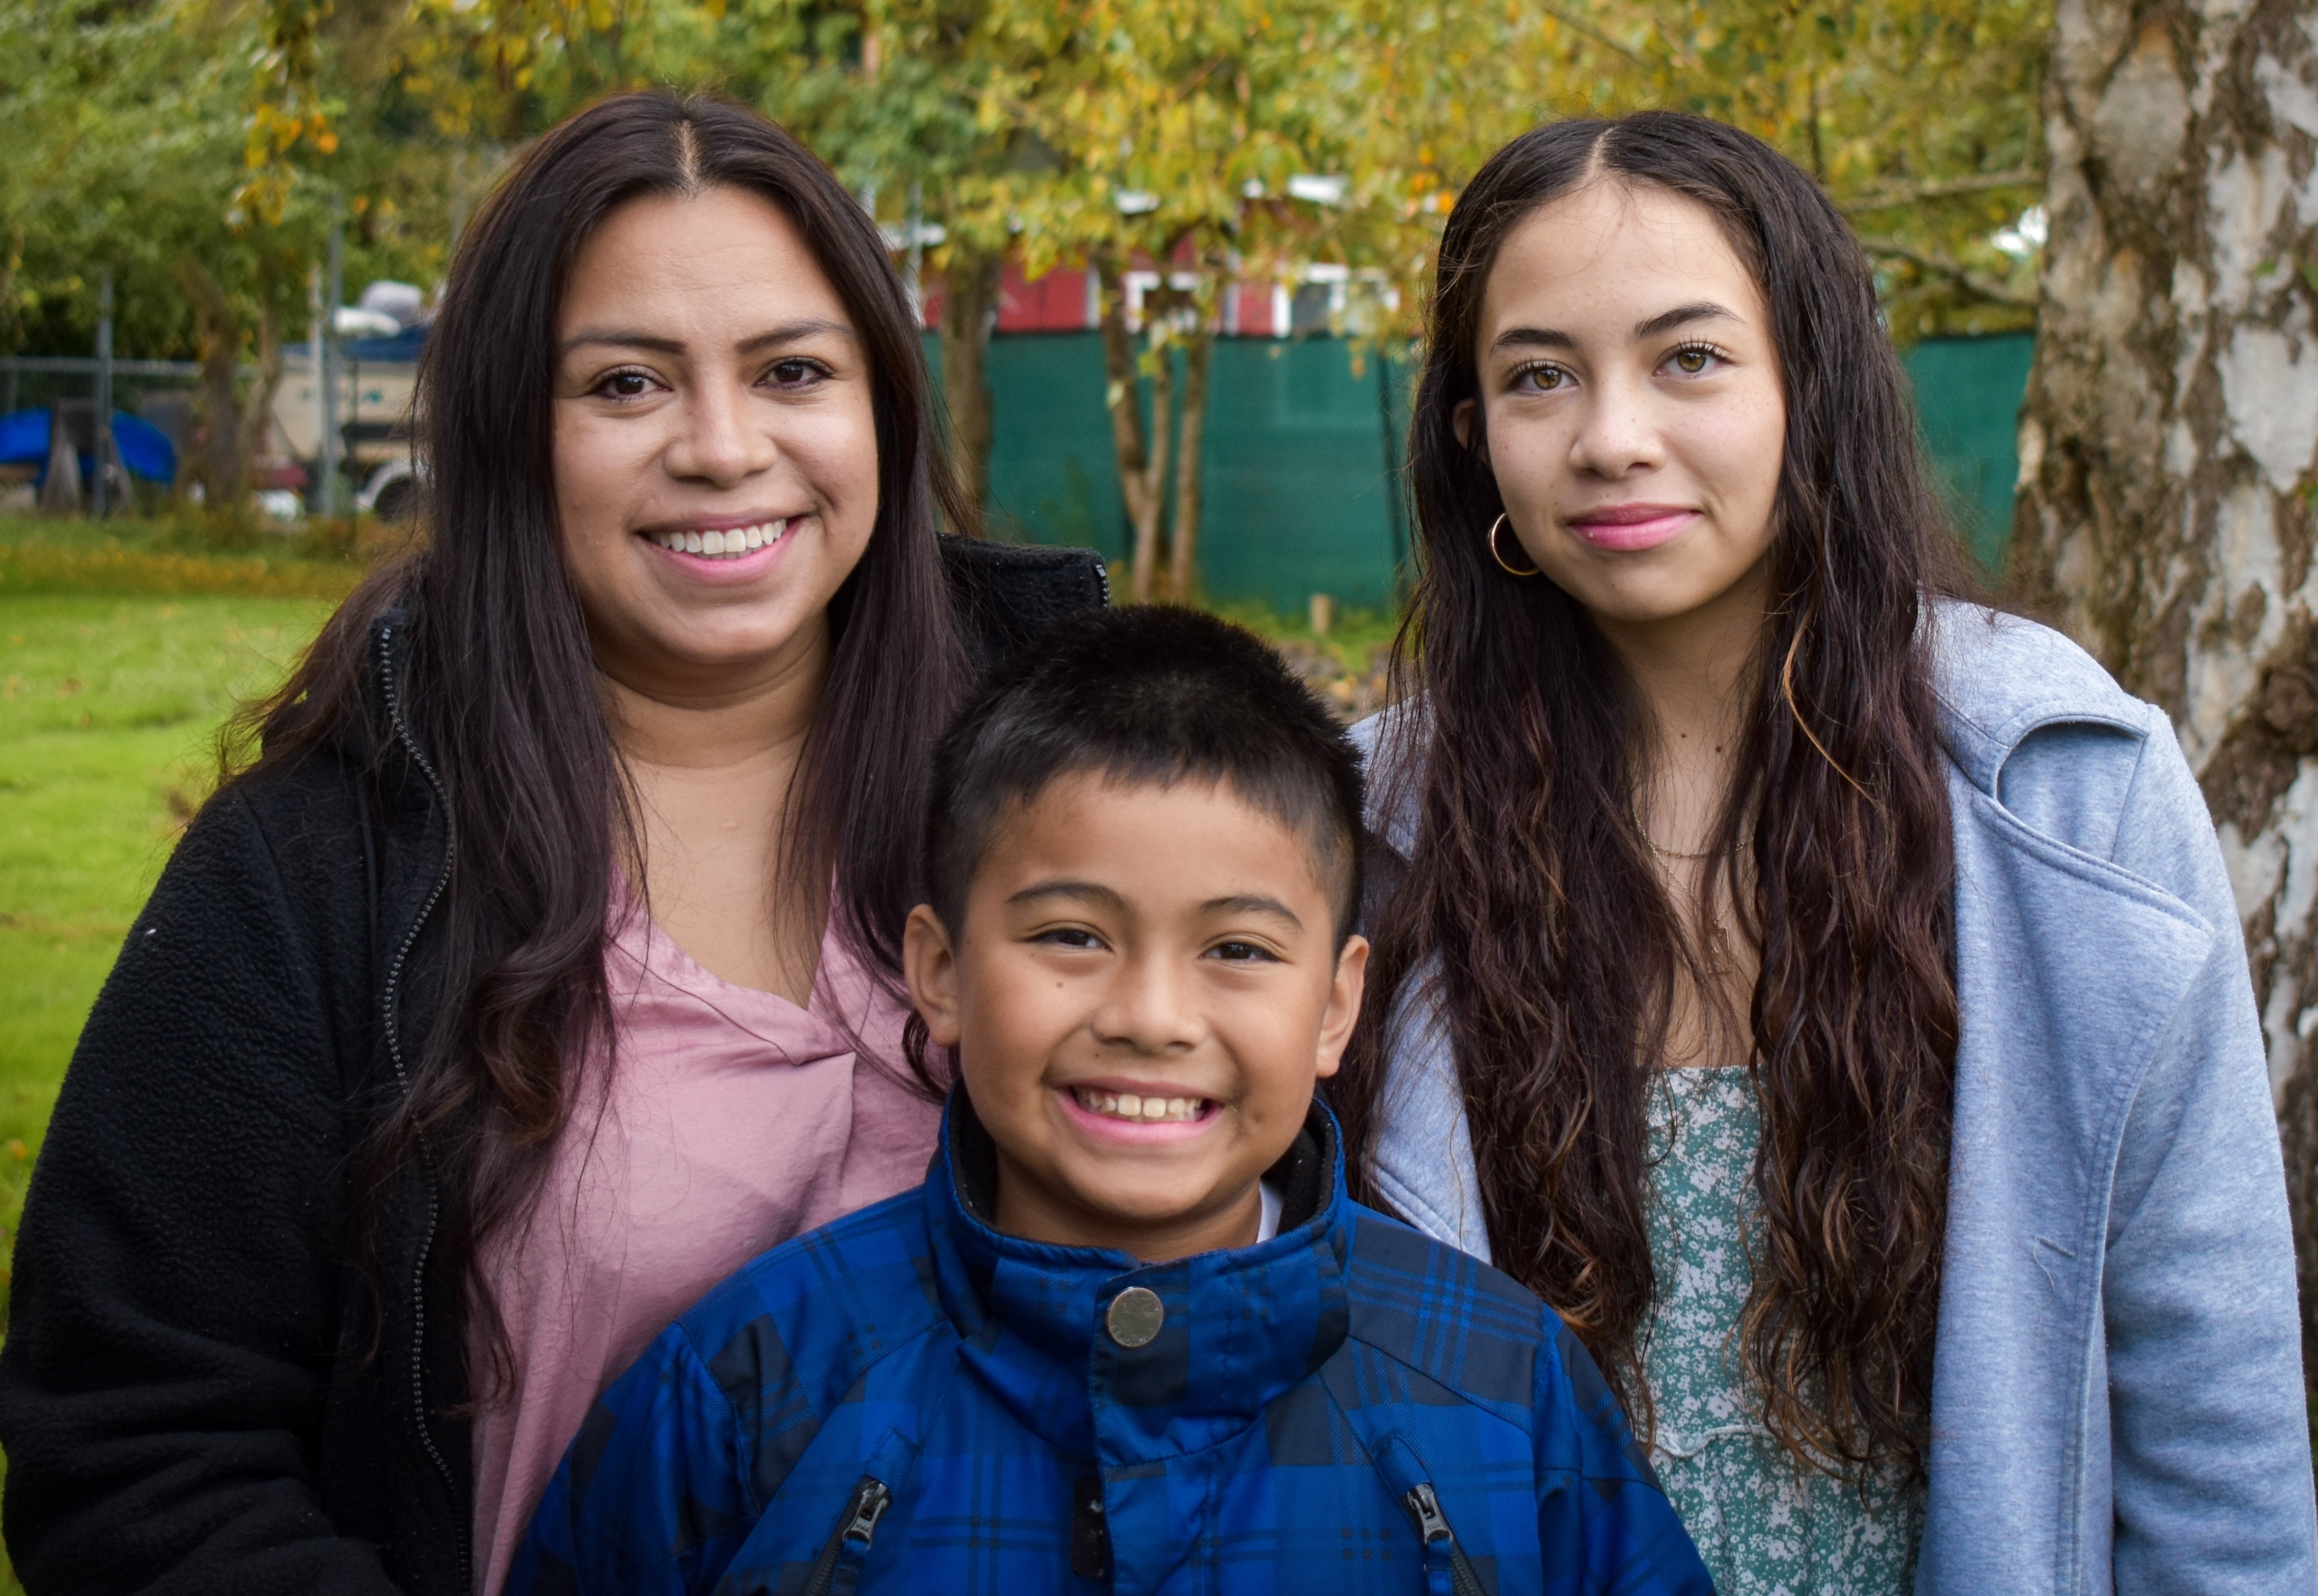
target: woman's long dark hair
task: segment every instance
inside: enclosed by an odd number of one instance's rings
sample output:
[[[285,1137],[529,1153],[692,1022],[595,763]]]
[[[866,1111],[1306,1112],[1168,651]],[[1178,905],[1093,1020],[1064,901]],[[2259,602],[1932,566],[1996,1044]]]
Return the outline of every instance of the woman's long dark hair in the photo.
[[[1921,1470],[1940,1269],[1957,1035],[1949,820],[1922,624],[1927,598],[1953,581],[1952,538],[1924,479],[1908,394],[1857,242],[1809,178],[1756,139],[1697,116],[1654,112],[1537,129],[1496,153],[1461,196],[1445,228],[1410,451],[1424,567],[1394,669],[1422,711],[1401,715],[1379,761],[1385,812],[1415,815],[1413,857],[1381,917],[1366,1014],[1336,1096],[1356,1170],[1374,1148],[1394,1012],[1430,980],[1454,1048],[1496,1262],[1542,1295],[1584,1340],[1646,1429],[1652,1418],[1640,1348],[1656,1287],[1647,1236],[1647,1105],[1677,979],[1702,967],[1649,854],[1635,800],[1649,753],[1632,685],[1584,608],[1544,576],[1517,580],[1491,560],[1485,538],[1503,506],[1480,446],[1458,441],[1456,408],[1479,396],[1476,340],[1487,276],[1506,237],[1541,206],[1592,180],[1653,186],[1703,206],[1757,278],[1770,315],[1787,407],[1767,618],[1742,748],[1714,836],[1720,881],[1762,956],[1748,1017],[1761,1119],[1752,1293],[1737,1340],[1770,1429],[1801,1461],[1844,1474],[1886,1462]]]
[[[833,924],[869,969],[896,975],[900,929],[916,894],[921,808],[932,744],[970,678],[937,549],[938,520],[961,531],[974,524],[937,451],[915,315],[874,222],[806,148],[752,111],[715,100],[643,91],[600,101],[541,138],[479,212],[458,248],[420,368],[417,407],[427,538],[416,558],[374,575],[331,618],[292,680],[256,713],[262,752],[246,777],[295,761],[321,744],[359,740],[383,769],[395,731],[378,713],[369,639],[374,620],[398,603],[408,613],[395,704],[441,782],[456,845],[442,917],[444,1001],[402,1102],[356,1168],[358,1235],[374,1235],[388,1177],[413,1157],[433,1158],[449,1187],[438,1251],[497,1325],[481,1265],[484,1240],[522,1215],[571,1111],[582,1062],[612,1037],[606,929],[617,870],[637,855],[633,804],[605,715],[586,625],[562,557],[552,473],[551,404],[557,314],[579,250],[613,210],[638,197],[733,187],[764,196],[796,225],[844,304],[867,356],[876,432],[880,507],[863,558],[830,603],[833,655],[781,840],[785,879],[834,884]],[[487,1396],[505,1370],[497,1357],[474,1381]]]

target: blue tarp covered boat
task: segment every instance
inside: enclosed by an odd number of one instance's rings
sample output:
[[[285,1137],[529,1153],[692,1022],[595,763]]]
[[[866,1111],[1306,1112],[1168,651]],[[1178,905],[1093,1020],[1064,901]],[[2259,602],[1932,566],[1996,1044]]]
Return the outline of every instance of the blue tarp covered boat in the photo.
[[[177,449],[164,432],[139,416],[117,410],[112,413],[112,433],[117,455],[122,466],[134,476],[162,483],[174,482],[177,471]],[[0,464],[34,464],[44,473],[50,449],[53,412],[45,408],[18,410],[0,416]],[[80,463],[84,480],[95,471],[92,455],[82,451]]]

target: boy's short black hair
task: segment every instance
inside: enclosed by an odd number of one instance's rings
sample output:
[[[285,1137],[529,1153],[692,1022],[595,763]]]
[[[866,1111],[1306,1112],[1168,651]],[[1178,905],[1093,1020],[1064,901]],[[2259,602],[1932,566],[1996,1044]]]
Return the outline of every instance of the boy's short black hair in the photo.
[[[1336,947],[1349,935],[1362,889],[1362,779],[1360,760],[1341,727],[1272,649],[1252,634],[1205,613],[1182,607],[1145,606],[1088,613],[1059,623],[990,675],[940,741],[934,764],[924,877],[932,907],[954,935],[961,931],[967,893],[1002,811],[1011,802],[1030,802],[1061,777],[1092,771],[1127,782],[1168,785],[1185,779],[1228,782],[1236,795],[1309,838],[1331,901]]]

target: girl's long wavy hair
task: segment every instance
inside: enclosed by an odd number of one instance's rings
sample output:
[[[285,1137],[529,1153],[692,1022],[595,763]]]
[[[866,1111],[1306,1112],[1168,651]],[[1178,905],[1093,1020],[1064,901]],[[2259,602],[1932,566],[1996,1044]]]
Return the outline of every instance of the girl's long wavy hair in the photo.
[[[1454,1049],[1496,1262],[1547,1298],[1587,1345],[1647,1433],[1653,1419],[1640,1352],[1657,1285],[1647,1237],[1647,1109],[1677,982],[1704,970],[1650,854],[1635,798],[1648,762],[1647,731],[1629,680],[1585,610],[1545,576],[1518,580],[1494,563],[1485,540],[1502,505],[1480,439],[1458,441],[1457,406],[1478,397],[1477,346],[1486,281],[1508,234],[1543,206],[1590,181],[1654,186],[1703,207],[1755,276],[1770,315],[1787,407],[1767,609],[1741,751],[1713,840],[1720,884],[1762,956],[1745,1024],[1763,1130],[1754,1168],[1753,1287],[1736,1340],[1770,1429],[1801,1464],[1846,1475],[1887,1464],[1921,1472],[1941,1261],[1957,1035],[1949,820],[1923,625],[1927,597],[1959,582],[1954,540],[1924,478],[1909,396],[1858,244],[1824,195],[1794,166],[1749,136],[1693,115],[1655,112],[1539,128],[1497,152],[1460,197],[1445,229],[1409,449],[1423,569],[1393,664],[1403,702],[1377,760],[1380,811],[1413,819],[1409,865],[1379,914],[1367,1010],[1336,1094],[1354,1167],[1365,1180],[1378,1131],[1388,1047],[1426,986]]]
[[[604,712],[587,626],[563,560],[553,479],[551,406],[558,312],[579,251],[611,212],[637,198],[729,187],[763,196],[796,225],[844,304],[868,358],[876,437],[880,506],[865,553],[829,606],[833,647],[822,701],[794,785],[780,860],[784,880],[834,884],[832,925],[868,969],[898,982],[900,930],[916,897],[922,811],[932,745],[971,676],[936,544],[941,523],[965,532],[976,523],[939,455],[915,315],[873,220],[804,146],[752,111],[713,100],[640,91],[601,101],[550,131],[520,160],[474,220],[457,250],[420,368],[416,410],[426,540],[416,557],[376,574],[337,611],[289,683],[246,718],[263,751],[239,779],[259,778],[326,746],[365,748],[378,770],[392,769],[395,730],[379,712],[369,632],[391,606],[407,611],[395,705],[441,783],[456,846],[440,916],[442,1004],[402,1098],[355,1164],[351,1191],[358,1240],[371,1257],[396,1172],[422,1158],[442,1171],[447,1199],[436,1242],[440,1266],[464,1278],[496,1353],[471,1383],[487,1400],[503,1381],[507,1344],[483,1269],[484,1242],[525,1215],[578,1097],[584,1060],[610,1046],[614,1020],[605,967],[608,914],[620,862],[640,857],[635,802]]]

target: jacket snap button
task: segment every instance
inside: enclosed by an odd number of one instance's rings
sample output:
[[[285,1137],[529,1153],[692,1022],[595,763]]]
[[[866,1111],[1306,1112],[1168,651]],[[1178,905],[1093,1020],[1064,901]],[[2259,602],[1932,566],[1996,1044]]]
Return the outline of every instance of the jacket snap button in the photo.
[[[1157,1294],[1143,1286],[1131,1286],[1116,1296],[1107,1310],[1106,1321],[1109,1335],[1123,1348],[1136,1349],[1147,1345],[1157,1337],[1164,1321],[1164,1305]]]

